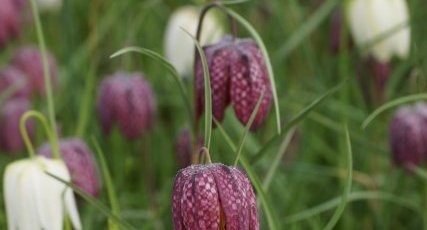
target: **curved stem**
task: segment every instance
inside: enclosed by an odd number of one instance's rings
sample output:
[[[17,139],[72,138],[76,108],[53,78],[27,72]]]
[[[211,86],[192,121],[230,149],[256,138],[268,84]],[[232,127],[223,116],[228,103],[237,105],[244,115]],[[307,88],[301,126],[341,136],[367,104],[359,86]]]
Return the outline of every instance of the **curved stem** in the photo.
[[[209,152],[209,151],[206,147],[202,147],[199,152],[200,158],[200,162],[198,163],[204,163],[202,162],[206,160],[207,165],[208,164],[211,164],[212,162]]]
[[[49,66],[47,54],[46,47],[43,34],[41,22],[38,12],[38,8],[35,0],[31,0],[32,11],[34,18],[36,31],[39,44],[41,52],[44,74],[45,88],[47,97],[49,118],[51,125],[51,133],[53,138],[50,141],[55,144],[52,145],[54,154],[58,154],[57,150],[57,145],[56,130],[55,113],[52,90],[51,77],[49,69]]]
[[[42,124],[48,137],[52,150],[52,154],[55,159],[61,159],[61,154],[60,156],[58,145],[51,131],[47,120],[44,116],[44,115],[37,111],[31,110],[23,114],[20,119],[20,123],[19,126],[22,137],[25,144],[29,152],[29,157],[33,157],[35,156],[35,152],[27,131],[25,126],[26,122],[29,118],[37,118]]]

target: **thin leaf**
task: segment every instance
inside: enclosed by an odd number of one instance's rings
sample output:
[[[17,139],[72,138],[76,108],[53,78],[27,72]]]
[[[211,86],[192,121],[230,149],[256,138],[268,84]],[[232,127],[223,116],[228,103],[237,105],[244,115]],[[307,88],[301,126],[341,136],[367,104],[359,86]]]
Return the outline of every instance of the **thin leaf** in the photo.
[[[121,217],[119,204],[115,190],[114,185],[112,181],[111,175],[106,162],[103,152],[100,147],[98,142],[95,137],[92,136],[92,141],[95,147],[98,158],[100,162],[101,169],[101,173],[104,177],[105,185],[106,183],[107,192],[111,208],[113,214],[119,217]]]
[[[378,108],[373,112],[363,121],[362,125],[362,129],[365,129],[376,117],[382,113],[387,110],[403,104],[420,100],[426,100],[427,98],[427,93],[422,93],[424,94],[418,94],[401,97],[394,100],[388,102]]]
[[[204,142],[208,151],[210,148],[211,137],[212,131],[212,98],[211,89],[210,76],[208,67],[205,54],[201,46],[195,37],[185,29],[181,28],[189,37],[191,37],[196,47],[201,59],[204,75],[204,82],[205,94],[204,92],[205,100],[205,127]]]
[[[256,41],[264,57],[268,72],[269,79],[270,81],[274,104],[276,116],[276,121],[277,133],[280,134],[282,129],[281,128],[280,112],[279,107],[278,98],[277,94],[275,81],[273,69],[271,63],[270,58],[265,45],[261,37],[250,23],[244,18],[232,10],[222,6],[219,6],[223,9],[231,16],[235,19],[246,28],[251,35]]]
[[[351,191],[352,181],[353,164],[352,157],[352,150],[349,132],[347,125],[345,128],[345,134],[347,150],[347,162],[348,166],[347,175],[347,180],[343,193],[341,201],[334,214],[324,229],[329,230],[333,229],[338,221],[342,215],[347,204],[349,195]]]
[[[179,87],[183,101],[189,117],[190,125],[192,126],[193,124],[192,119],[193,121],[193,115],[190,103],[189,97],[187,93],[186,89],[177,71],[174,66],[161,55],[156,52],[153,51],[145,48],[140,47],[130,46],[131,47],[126,47],[119,50],[110,56],[111,59],[129,52],[134,52],[142,54],[147,56],[159,62],[164,65],[169,72],[174,78]],[[190,129],[193,130],[192,128]]]
[[[77,186],[71,183],[66,181],[59,177],[55,176],[55,175],[48,172],[45,172],[47,175],[55,179],[73,189],[74,193],[75,192],[91,205],[96,208],[103,214],[108,217],[108,219],[112,220],[116,223],[121,226],[125,229],[133,230],[137,230],[135,228],[125,221],[116,215],[106,207],[106,206],[96,199],[89,194],[84,191]]]
[[[25,81],[23,80],[19,80],[15,82],[0,93],[0,105],[3,105],[17,90],[25,84]]]
[[[367,200],[381,200],[390,202],[412,210],[418,213],[421,211],[422,207],[416,203],[409,199],[402,198],[402,196],[397,196],[393,194],[385,192],[379,191],[372,192],[370,191],[357,191],[349,194],[348,198],[348,202],[351,202]],[[323,213],[332,209],[340,205],[342,201],[342,196],[339,196],[314,207],[303,211],[302,212],[285,217],[284,221],[288,224],[293,223],[304,220]]]
[[[246,140],[247,135],[252,124],[258,112],[260,106],[264,97],[265,93],[265,87],[264,87],[258,100],[253,111],[252,112],[248,121],[244,129],[242,137],[238,148],[236,154],[236,158],[234,164],[234,166],[236,166],[239,160],[244,144]]]
[[[246,156],[241,156],[239,160],[246,172],[256,190],[258,197],[261,201],[262,206],[264,210],[270,230],[279,230],[278,224],[278,220],[274,213],[272,209],[271,203],[268,197],[263,189],[260,181],[250,165],[249,161],[244,157]],[[237,148],[230,137],[218,121],[214,119],[214,121],[226,141],[233,152],[237,152]]]
[[[259,160],[267,151],[265,151],[280,141],[284,139],[287,132],[293,127],[305,118],[311,111],[319,106],[322,102],[335,93],[347,82],[345,80],[344,82],[336,86],[329,90],[324,94],[317,98],[311,103],[303,109],[294,117],[290,120],[286,126],[282,129],[281,134],[274,137],[263,146],[254,157],[251,161],[251,162],[255,162]]]

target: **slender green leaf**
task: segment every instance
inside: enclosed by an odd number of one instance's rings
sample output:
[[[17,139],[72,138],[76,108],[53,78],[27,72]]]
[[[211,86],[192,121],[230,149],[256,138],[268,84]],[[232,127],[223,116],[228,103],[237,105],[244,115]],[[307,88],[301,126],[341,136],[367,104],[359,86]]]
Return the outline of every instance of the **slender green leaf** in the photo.
[[[253,121],[254,121],[265,94],[265,87],[264,87],[258,100],[253,111],[252,112],[248,121],[244,129],[242,137],[238,148],[236,154],[236,158],[234,164],[234,166],[236,166],[239,160],[244,144],[248,133],[250,128],[252,125]]]
[[[164,65],[171,75],[173,76],[179,87],[183,101],[189,117],[189,120],[192,127],[193,123],[193,117],[190,100],[183,82],[181,78],[173,65],[168,61],[161,55],[151,50],[144,48],[132,46],[128,47],[126,47],[119,50],[110,56],[110,58],[114,58],[121,55],[125,54],[129,52],[134,52],[142,54],[147,56],[159,62]]]
[[[15,92],[25,84],[25,81],[23,80],[19,80],[15,82],[3,91],[0,94],[0,105],[4,104]]]
[[[280,134],[282,129],[281,128],[280,112],[279,107],[278,98],[277,94],[275,81],[273,68],[272,67],[269,55],[265,45],[261,37],[258,33],[248,21],[234,11],[225,7],[220,7],[222,8],[230,15],[242,24],[248,31],[256,41],[264,57],[268,72],[272,91],[275,110],[276,116],[276,125],[278,134]]]
[[[241,156],[239,160],[246,172],[257,192],[258,197],[261,201],[269,226],[270,230],[279,230],[278,224],[278,220],[272,209],[271,203],[266,193],[263,189],[260,181],[255,173],[252,168],[249,162],[245,157],[246,156]],[[229,145],[229,146],[233,152],[237,152],[237,148],[230,137],[225,130],[218,121],[214,119],[214,123],[215,122],[222,135]]]
[[[420,100],[426,100],[427,98],[427,93],[422,93],[424,94],[417,94],[401,97],[386,103],[375,110],[363,121],[362,125],[362,129],[365,129],[376,117],[382,113],[387,110],[403,104]]]
[[[135,228],[125,221],[116,215],[103,204],[99,201],[81,189],[77,186],[71,183],[66,181],[59,177],[55,176],[55,175],[48,172],[45,172],[46,174],[64,184],[73,189],[74,193],[75,192],[91,205],[99,210],[99,211],[117,224],[121,226],[122,228],[132,230],[136,230],[136,228]]]
[[[184,32],[186,32],[189,37],[191,37],[195,45],[200,56],[204,74],[204,82],[205,110],[205,129],[204,142],[208,150],[210,149],[211,136],[212,132],[212,100],[211,87],[209,69],[207,63],[205,54],[201,46],[195,37],[191,35],[192,34],[182,28]]]

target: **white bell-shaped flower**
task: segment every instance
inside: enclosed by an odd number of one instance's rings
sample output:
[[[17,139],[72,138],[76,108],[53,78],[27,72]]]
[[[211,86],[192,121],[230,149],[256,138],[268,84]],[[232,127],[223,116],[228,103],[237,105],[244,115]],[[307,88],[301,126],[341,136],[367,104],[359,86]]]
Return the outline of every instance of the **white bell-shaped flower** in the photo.
[[[181,76],[190,74],[193,69],[194,55],[194,44],[192,40],[183,30],[184,29],[196,37],[196,33],[200,12],[200,8],[192,6],[185,6],[180,8],[179,8],[171,15],[165,32],[164,45],[165,54],[167,58],[174,66]],[[202,44],[207,44],[217,42],[223,35],[223,28],[216,16],[210,12],[204,17],[203,26],[200,42]]]
[[[74,229],[82,229],[81,224],[75,201],[73,191],[67,186],[46,174],[48,172],[66,181],[70,181],[70,175],[63,161],[59,160],[49,159],[41,156],[37,156],[32,158],[20,160],[9,164],[6,168],[4,175],[4,196],[9,230],[62,230],[65,216],[69,216]]]
[[[379,61],[383,62],[387,62],[395,55],[401,58],[405,58],[408,56],[410,49],[410,32],[408,7],[405,0],[351,0],[348,6],[348,20],[351,32],[355,42],[358,46],[366,45],[369,43],[374,41],[382,36],[388,35],[387,38],[377,42],[366,51]]]

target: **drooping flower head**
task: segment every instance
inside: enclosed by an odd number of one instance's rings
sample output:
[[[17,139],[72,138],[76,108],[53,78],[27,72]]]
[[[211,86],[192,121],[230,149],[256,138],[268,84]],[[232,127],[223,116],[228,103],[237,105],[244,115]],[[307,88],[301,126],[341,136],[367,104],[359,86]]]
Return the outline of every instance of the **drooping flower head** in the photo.
[[[174,66],[181,76],[188,74],[193,70],[194,56],[194,44],[191,38],[187,35],[183,29],[194,35],[195,37],[199,19],[200,9],[193,6],[186,6],[178,8],[174,11],[170,18],[165,32],[164,43],[165,54],[167,58]],[[222,26],[214,14],[207,14],[204,19],[203,28],[200,40],[201,44],[207,44],[218,41],[222,37],[223,33]]]
[[[425,159],[427,155],[427,141],[426,116],[422,114],[420,108],[417,109],[412,106],[403,106],[398,109],[390,124],[390,144],[393,162],[397,165],[405,167],[412,165],[420,165]]]
[[[98,116],[105,134],[109,134],[110,131],[113,125],[117,122],[121,132],[126,138],[130,140],[138,138],[140,136],[152,126],[154,120],[155,110],[155,104],[154,95],[150,85],[143,77],[142,73],[133,73],[118,72],[104,79],[100,85],[97,104]]]
[[[252,112],[255,108],[256,104],[260,97],[265,87],[265,93],[262,102],[251,128],[255,129],[260,126],[268,114],[272,99],[272,93],[266,65],[262,54],[255,41],[249,39],[233,40],[230,36],[226,36],[218,43],[213,45],[205,46],[204,49],[209,69],[212,93],[212,112],[214,117],[219,121],[223,120],[226,107],[231,103],[233,107],[235,114],[242,124],[246,125]],[[204,85],[203,68],[199,57],[195,67],[197,96],[196,101],[197,116],[200,117],[204,110]]]
[[[256,198],[249,180],[244,172],[238,168],[226,166],[222,164],[209,164],[205,165],[193,165],[179,171],[175,179],[173,190],[172,205],[174,229],[179,230],[202,229],[222,229],[235,230],[240,229],[255,230],[259,229],[258,213],[256,205]]]
[[[82,229],[73,193],[71,188],[46,174],[48,172],[66,181],[70,181],[70,175],[63,161],[50,159],[41,156],[37,156],[32,158],[20,160],[9,164],[5,169],[3,181],[4,196],[8,223],[8,229],[13,230],[17,229],[24,230],[40,229],[51,230],[63,229],[64,216],[68,215],[75,230]]]
[[[30,86],[33,94],[37,93],[41,95],[46,95],[44,76],[44,70],[42,60],[42,55],[39,49],[32,47],[25,47],[18,50],[15,54],[12,60],[12,65],[26,74]],[[55,59],[52,54],[48,53],[48,63],[51,80],[53,85],[55,85],[57,80],[57,68]]]
[[[11,153],[15,153],[20,151],[24,149],[24,145],[22,137],[20,132],[19,125],[20,117],[27,111],[31,109],[31,103],[26,99],[20,98],[10,100],[5,104],[1,107],[0,114],[0,147],[1,149]],[[30,118],[26,123],[26,128],[30,139],[33,135],[33,123]]]
[[[0,70],[0,92],[4,92],[11,87],[15,89],[12,95],[10,96],[13,98],[27,98],[31,95],[31,91],[30,86],[27,81],[26,75],[21,71],[18,69],[14,67],[9,67]]]
[[[15,0],[0,0],[0,49],[1,49],[11,40],[15,38],[19,35],[20,31],[20,11],[18,8],[15,4]]]
[[[59,141],[59,148],[63,159],[71,175],[72,182],[78,186],[84,191],[94,196],[98,195],[100,191],[100,179],[98,174],[96,162],[94,158],[93,154],[83,140],[76,138],[67,138]],[[52,152],[50,144],[46,143],[38,149],[37,154],[50,158],[52,158]]]

